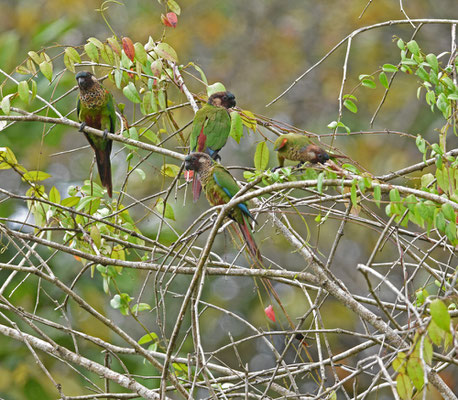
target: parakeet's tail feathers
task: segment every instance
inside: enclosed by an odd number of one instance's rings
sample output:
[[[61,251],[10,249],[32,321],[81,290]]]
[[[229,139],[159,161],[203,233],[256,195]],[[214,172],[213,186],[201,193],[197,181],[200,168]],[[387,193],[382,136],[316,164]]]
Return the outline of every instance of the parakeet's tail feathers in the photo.
[[[192,190],[193,196],[193,200],[195,203],[199,199],[202,189],[201,183],[200,182],[195,173],[193,177]]]
[[[102,185],[107,189],[107,192],[110,198],[112,197],[112,179],[111,172],[110,151],[107,149],[104,150],[100,149],[96,149],[95,151],[98,170]]]
[[[250,229],[246,220],[244,218],[243,224],[238,224],[241,232],[243,236],[248,248],[254,259],[258,261],[262,264],[262,257],[260,252],[255,242]]]

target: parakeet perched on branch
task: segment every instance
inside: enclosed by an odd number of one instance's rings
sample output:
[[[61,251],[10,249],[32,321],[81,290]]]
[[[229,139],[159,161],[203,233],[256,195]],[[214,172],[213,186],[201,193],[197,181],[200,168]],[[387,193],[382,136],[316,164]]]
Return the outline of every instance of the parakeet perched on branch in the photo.
[[[237,183],[230,173],[221,165],[215,162],[207,153],[197,152],[188,155],[185,159],[185,169],[194,171],[201,183],[208,201],[213,206],[227,204],[231,199],[240,189]],[[254,219],[248,208],[246,203],[242,202],[230,210],[228,217],[232,219],[237,223],[240,230],[250,252],[254,258],[262,263],[262,259],[258,248],[255,242],[250,228],[248,222]]]
[[[218,153],[226,143],[231,129],[231,119],[228,110],[236,105],[235,97],[231,92],[219,92],[212,94],[209,98],[207,103],[195,114],[190,137],[190,152],[203,152],[208,154],[215,160],[220,158]],[[201,190],[200,182],[195,178],[193,180],[193,197],[195,202],[199,198]]]
[[[328,153],[317,145],[311,143],[309,139],[305,136],[300,134],[288,133],[290,134],[285,134],[278,137],[274,144],[274,150],[277,151],[277,157],[280,165],[273,170],[284,167],[284,160],[299,161],[298,167],[302,166],[305,162],[324,164],[331,157]]]
[[[91,146],[95,152],[97,165],[102,185],[106,188],[109,196],[112,197],[112,184],[110,156],[112,147],[112,140],[106,138],[107,132],[114,133],[116,128],[116,116],[112,94],[103,87],[92,73],[85,71],[77,72],[76,78],[79,88],[79,92],[77,106],[77,112],[78,118],[81,123],[80,132],[86,126],[105,131],[104,137],[100,137],[92,134],[84,133]]]

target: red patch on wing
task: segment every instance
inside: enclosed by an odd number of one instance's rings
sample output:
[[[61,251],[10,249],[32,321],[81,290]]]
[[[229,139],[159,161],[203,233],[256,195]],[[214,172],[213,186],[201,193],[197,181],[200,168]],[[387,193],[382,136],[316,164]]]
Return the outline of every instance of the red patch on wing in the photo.
[[[205,145],[207,136],[203,133],[204,131],[204,125],[203,125],[200,133],[198,138],[197,149],[198,152],[202,152],[205,150],[206,146]]]
[[[188,171],[184,171],[184,175],[186,182],[190,182],[192,179],[194,175],[194,171],[190,170]]]

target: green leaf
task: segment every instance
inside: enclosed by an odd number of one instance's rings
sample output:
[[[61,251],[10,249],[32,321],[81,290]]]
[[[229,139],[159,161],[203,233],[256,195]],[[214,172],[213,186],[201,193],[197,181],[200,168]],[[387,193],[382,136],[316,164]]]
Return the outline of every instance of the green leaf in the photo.
[[[369,88],[374,89],[376,88],[376,83],[372,80],[368,79],[364,79],[363,81],[362,79],[362,85]]]
[[[201,79],[205,84],[206,85],[208,86],[208,81],[204,72],[201,67],[200,67],[194,63],[193,62],[189,62],[189,65],[191,65],[200,73]]]
[[[450,242],[454,245],[456,244],[457,238],[456,225],[455,221],[451,221],[447,226],[445,229],[445,233]]]
[[[47,179],[52,176],[51,175],[45,172],[41,171],[28,171],[23,175],[22,180],[25,181],[35,182],[42,181]]]
[[[449,95],[448,94],[447,99],[451,100],[458,101],[458,94],[454,94],[454,93]]]
[[[343,103],[344,106],[350,111],[354,113],[357,113],[358,109],[356,105],[352,100],[346,99]]]
[[[160,77],[162,72],[162,62],[160,59],[154,60],[156,61],[151,62],[150,68],[153,76],[158,77]]]
[[[32,89],[31,99],[29,100],[33,101],[35,98],[37,94],[37,84],[35,80],[31,80],[31,91]]]
[[[237,143],[240,143],[240,140],[243,136],[243,122],[241,117],[239,113],[235,111],[234,111],[230,113],[231,120],[231,124],[230,135]]]
[[[74,61],[70,59],[67,53],[65,53],[64,56],[64,64],[69,71],[74,73],[76,72],[74,64]]]
[[[437,99],[437,100],[436,104],[438,109],[444,113],[445,112],[446,112],[447,107],[449,104],[446,97],[444,93],[440,93]]]
[[[421,186],[422,188],[426,188],[433,182],[435,178],[433,177],[435,176],[430,173],[422,175],[421,180]]]
[[[384,71],[379,74],[379,80],[386,89],[390,88],[389,87],[389,85],[387,77]]]
[[[351,201],[354,207],[357,207],[357,184],[356,180],[354,180],[351,187]]]
[[[135,171],[140,177],[143,181],[146,179],[146,175],[144,171],[142,169],[138,168],[136,168]]]
[[[401,198],[398,190],[396,189],[391,189],[389,193],[389,197],[391,202],[394,202],[399,203],[401,200]]]
[[[141,99],[139,94],[134,84],[135,83],[129,82],[129,84],[123,88],[123,93],[127,99],[133,103],[140,103]]]
[[[397,376],[396,380],[397,386],[396,386],[398,394],[402,400],[409,400],[411,397],[413,389],[412,386],[410,379],[406,374],[401,373]]]
[[[410,52],[415,55],[420,55],[420,49],[416,41],[414,40],[412,40],[407,43],[407,47]]]
[[[157,99],[160,109],[162,109],[162,110],[166,109],[166,104],[165,91],[163,90],[161,90],[157,92]]]
[[[404,50],[405,48],[405,44],[403,40],[402,39],[398,39],[397,44],[397,45],[399,49]]]
[[[425,141],[419,133],[416,138],[416,145],[419,150],[422,154],[424,154],[426,150],[426,143]]]
[[[49,194],[49,201],[53,202],[54,203],[60,204],[61,198],[60,194],[56,187],[54,186],[53,186],[50,191]]]
[[[9,115],[10,113],[10,107],[11,107],[10,103],[10,99],[11,95],[6,95],[8,96],[3,97],[2,102],[1,100],[0,106],[5,115]]]
[[[132,308],[132,313],[135,313],[148,310],[151,310],[151,306],[149,304],[145,303],[137,303],[139,304],[135,304]]]
[[[91,42],[89,42],[84,45],[84,49],[87,55],[92,61],[97,62],[99,61],[99,54],[97,46],[93,43]]]
[[[450,330],[450,316],[447,308],[444,302],[439,299],[436,299],[431,302],[430,307],[430,311],[432,319],[437,325],[438,327],[447,332],[451,331]]]
[[[161,196],[156,204],[156,208],[158,213],[166,218],[170,219],[174,221],[175,221],[175,214],[172,207],[169,203],[165,203],[165,213],[164,210],[164,200]]]
[[[70,59],[76,63],[81,63],[81,58],[78,52],[72,47],[67,47],[65,50],[65,54],[67,54],[69,58]]]
[[[428,82],[429,80],[429,75],[424,68],[420,66],[417,70],[415,74],[423,80]]]
[[[143,336],[138,340],[138,344],[140,345],[148,343],[152,341],[157,341],[158,339],[158,338],[157,334],[153,332],[149,332],[149,333]]]
[[[375,185],[373,191],[373,196],[376,204],[379,209],[380,207],[381,191],[381,187],[379,185]]]
[[[81,198],[76,196],[72,196],[62,200],[61,205],[65,207],[72,207],[76,206],[79,202]]]
[[[94,44],[97,48],[102,49],[104,46],[104,44],[98,39],[94,37],[90,37],[87,41],[90,43]]]
[[[417,357],[413,357],[411,356],[408,361],[407,364],[407,373],[409,377],[412,381],[417,390],[420,391],[422,388],[424,384],[424,372],[422,366],[421,360]]]
[[[455,221],[456,219],[455,213],[454,209],[451,204],[447,203],[443,204],[442,203],[441,209],[446,219],[450,221]]]
[[[145,128],[141,128],[140,131],[140,136],[143,137],[144,137],[154,144],[158,144],[160,142],[158,137],[155,133],[148,129],[146,130],[143,129]]]
[[[428,335],[432,342],[438,346],[440,346],[442,342],[444,336],[444,332],[432,319],[428,327]]]
[[[317,190],[321,195],[322,191],[323,181],[325,177],[325,173],[324,171],[320,173],[317,178]]]
[[[135,57],[141,64],[145,65],[147,62],[147,54],[142,44],[138,42],[134,43]]]
[[[424,342],[424,353],[423,351],[425,362],[430,365],[431,365],[433,356],[433,347],[431,341],[428,337],[425,337]]]
[[[45,59],[39,55],[34,51],[29,51],[28,54],[31,59],[38,65]]]
[[[170,10],[178,15],[180,15],[181,11],[180,6],[173,0],[168,0],[167,3],[167,5]]]
[[[164,164],[161,168],[161,174],[165,176],[167,176],[173,178],[179,173],[180,169],[180,167],[174,164]]]
[[[18,93],[21,100],[25,103],[29,103],[29,90],[28,86],[27,81],[20,81],[18,84]]]
[[[426,60],[432,69],[437,73],[438,73],[439,67],[437,56],[431,53],[427,55],[426,56]]]
[[[51,82],[52,80],[53,67],[51,62],[45,61],[44,61],[39,64],[39,66],[40,70],[45,77]]]
[[[166,43],[162,42],[162,43],[157,44],[155,48],[154,47],[154,52],[160,57],[168,60],[173,62],[177,62],[178,61],[178,57],[176,52],[175,51],[171,46]]]
[[[241,116],[243,124],[249,129],[250,129],[255,132],[257,127],[257,123],[256,118],[253,113],[247,110],[242,110],[242,112]]]
[[[17,160],[12,150],[8,147],[0,147],[0,170],[3,169],[8,169],[12,167],[18,165]]]
[[[101,235],[100,231],[96,225],[94,224],[91,229],[90,231],[90,235],[93,241],[97,248],[100,248],[101,246]]]
[[[265,170],[267,167],[269,160],[269,150],[266,142],[261,142],[257,145],[254,157],[254,164],[256,169],[261,170]]]
[[[384,72],[393,73],[397,71],[398,71],[398,67],[392,64],[384,64],[382,68],[382,69]]]
[[[216,82],[216,83],[207,86],[207,94],[209,97],[213,94],[218,92],[222,92],[226,91],[226,89],[224,85],[220,82]]]
[[[433,105],[436,103],[436,97],[434,91],[430,90],[428,91],[427,91],[425,95],[425,99],[428,105],[432,106]]]

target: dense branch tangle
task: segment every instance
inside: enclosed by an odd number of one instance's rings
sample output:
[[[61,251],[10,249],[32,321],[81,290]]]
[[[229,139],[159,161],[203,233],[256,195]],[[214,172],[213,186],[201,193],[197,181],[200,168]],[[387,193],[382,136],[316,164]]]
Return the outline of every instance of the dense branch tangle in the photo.
[[[13,218],[1,218],[0,229],[4,245],[17,253],[0,264],[5,279],[0,288],[0,332],[13,340],[23,343],[55,386],[56,392],[62,399],[105,398],[167,398],[173,390],[184,398],[198,395],[219,398],[328,398],[333,391],[346,398],[362,398],[372,391],[396,391],[396,375],[390,365],[400,352],[412,353],[416,332],[425,331],[430,322],[428,303],[416,306],[413,291],[436,281],[448,295],[456,295],[455,254],[445,235],[433,230],[428,236],[420,227],[406,226],[376,211],[372,194],[376,186],[385,194],[394,190],[458,210],[456,203],[445,197],[388,181],[421,170],[435,162],[434,157],[396,172],[388,171],[361,191],[361,176],[344,171],[335,179],[303,179],[258,186],[232,200],[229,204],[205,211],[186,227],[179,227],[165,218],[166,202],[177,203],[182,201],[186,186],[180,175],[165,183],[160,192],[138,200],[123,189],[115,203],[107,204],[108,214],[90,213],[66,206],[37,191],[27,195],[1,188],[2,202],[29,203],[52,210],[55,216],[67,215],[71,222],[67,226],[50,217],[41,224],[29,221],[21,225]],[[235,310],[232,301],[220,303],[209,295],[209,289],[219,283],[230,286],[244,285],[241,290],[251,293],[263,277],[271,280],[282,295],[296,326],[295,331],[284,325],[285,317],[278,312],[276,328]],[[225,217],[230,208],[245,200],[252,200],[259,223],[256,227],[261,249],[265,254],[267,270],[253,265],[234,238],[226,234],[230,225]],[[107,296],[122,295],[123,280],[127,274],[121,275],[111,268],[121,268],[144,279],[143,286],[131,292],[134,301],[125,305],[126,316],[121,318],[117,310],[109,318],[81,294],[88,283],[100,289],[100,273],[112,290]],[[89,372],[84,379],[94,395],[72,396],[55,380],[43,353],[55,358],[71,371],[80,368]],[[344,258],[338,252],[347,233],[355,234],[354,226],[375,237],[372,254],[359,264],[344,268]],[[13,107],[14,115],[0,115],[0,121],[11,123],[41,122],[45,126],[66,125],[70,134],[77,134],[78,123],[63,114],[55,118]],[[137,167],[145,163],[152,153],[182,162],[186,151],[177,151],[119,135],[107,134],[110,139],[135,149],[140,155]],[[447,354],[433,353],[431,368],[423,355],[420,361],[425,370],[425,381],[431,383],[446,398],[456,398],[436,373],[454,364],[456,356],[450,349]],[[137,210],[161,221],[156,237],[139,232],[122,220],[123,210]],[[187,102],[138,119],[133,125],[158,123],[156,117],[172,118],[169,114],[195,101],[174,63],[172,67],[179,88],[183,88]],[[331,327],[325,307],[336,301],[361,323],[347,328]],[[284,265],[269,248],[273,231],[285,239],[285,246],[297,254],[293,265]],[[72,311],[73,307],[81,308],[92,322],[104,327],[106,338],[83,331]],[[36,292],[36,310],[17,306],[15,295],[25,284]],[[292,128],[262,117],[257,122],[274,134],[289,132]],[[147,350],[137,340],[153,330],[157,337],[157,348]],[[257,348],[267,367],[248,359],[243,352],[248,346]],[[108,230],[100,233],[100,241],[118,250],[107,254],[99,245],[93,226],[107,225]],[[74,256],[85,261],[80,271],[57,267]],[[317,215],[321,215],[320,226],[308,241],[304,239],[306,228]],[[167,227],[177,236],[171,245],[165,245],[160,237],[162,227]],[[147,365],[142,376],[131,375],[130,362],[141,363],[145,360]],[[261,302],[257,316],[271,301],[263,288],[257,288]],[[312,360],[308,359],[297,338],[297,332],[306,336]],[[72,339],[67,345],[58,345],[53,338],[58,332]],[[335,345],[343,335],[352,343],[343,351]],[[160,197],[165,200],[162,213],[149,202]],[[231,250],[233,241],[237,251],[220,252],[218,239],[227,243],[225,248]],[[53,312],[40,314],[42,304],[52,304]],[[221,332],[213,344],[208,329]],[[131,251],[128,257],[115,256],[119,249]],[[58,109],[58,102],[43,100],[46,106]],[[358,196],[357,205],[348,189],[354,187]],[[204,322],[210,316],[216,321],[210,329]],[[103,132],[86,127],[85,131],[101,136]],[[324,244],[320,237],[325,233],[333,238]],[[176,282],[189,276],[184,289]],[[151,312],[139,311],[145,302],[151,308]],[[337,224],[335,231],[326,227],[331,223]],[[104,385],[98,382],[97,375],[105,379]],[[447,153],[456,157],[457,149]],[[121,188],[127,186],[129,174]],[[120,395],[121,387],[129,391]],[[361,289],[355,281],[364,282]]]

